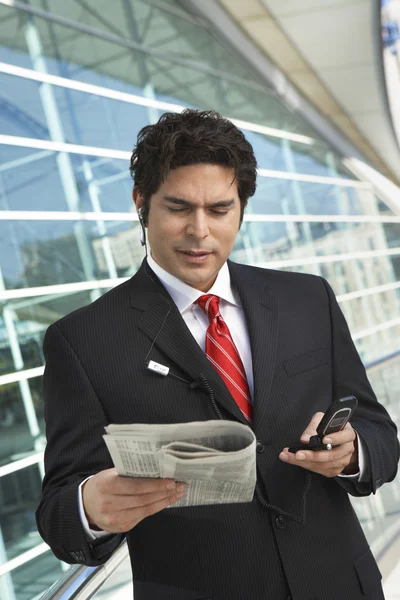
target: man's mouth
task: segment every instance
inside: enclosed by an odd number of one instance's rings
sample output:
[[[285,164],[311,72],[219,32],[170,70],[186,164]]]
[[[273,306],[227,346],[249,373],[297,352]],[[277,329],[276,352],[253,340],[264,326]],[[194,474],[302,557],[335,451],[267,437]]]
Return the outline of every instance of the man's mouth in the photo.
[[[211,253],[211,252],[204,251],[198,250],[179,250],[179,253],[183,255],[188,262],[195,263],[200,263],[206,261],[209,255],[210,257]]]
[[[185,250],[181,250],[179,251],[183,253],[192,256],[202,256],[210,254],[210,252],[204,251],[199,251]]]

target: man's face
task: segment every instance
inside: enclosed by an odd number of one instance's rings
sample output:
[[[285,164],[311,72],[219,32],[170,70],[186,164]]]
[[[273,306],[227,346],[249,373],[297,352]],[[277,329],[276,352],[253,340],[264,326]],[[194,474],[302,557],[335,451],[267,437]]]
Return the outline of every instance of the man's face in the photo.
[[[240,223],[240,203],[234,171],[215,164],[201,164],[180,167],[171,171],[156,193],[151,197],[147,223],[147,233],[152,256],[161,267],[187,284],[204,292],[210,289],[221,267],[228,257],[233,247]],[[135,190],[134,199],[137,209],[142,205],[142,198]]]

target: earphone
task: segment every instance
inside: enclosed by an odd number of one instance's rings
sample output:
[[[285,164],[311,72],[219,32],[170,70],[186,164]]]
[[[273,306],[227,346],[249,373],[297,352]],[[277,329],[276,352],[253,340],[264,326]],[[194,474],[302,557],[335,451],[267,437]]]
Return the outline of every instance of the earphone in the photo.
[[[142,214],[143,210],[141,206],[138,210],[138,216],[141,227],[140,241],[142,246],[145,246],[146,244],[146,236],[144,220],[144,219]]]

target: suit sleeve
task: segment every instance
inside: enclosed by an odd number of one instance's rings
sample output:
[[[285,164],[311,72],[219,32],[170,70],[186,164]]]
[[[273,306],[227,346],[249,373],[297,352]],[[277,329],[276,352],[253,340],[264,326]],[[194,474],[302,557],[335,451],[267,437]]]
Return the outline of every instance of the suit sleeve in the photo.
[[[336,299],[333,291],[327,282],[323,280],[328,294],[331,320],[332,362],[335,399],[353,394],[358,400],[358,405],[352,419],[351,424],[361,438],[367,451],[366,460],[366,472],[361,481],[353,480],[337,477],[336,481],[350,494],[356,496],[363,496],[375,493],[382,484],[393,480],[396,474],[399,457],[399,443],[397,437],[397,429],[386,410],[378,401],[368,380],[365,369],[352,340],[348,326]]]
[[[93,565],[101,564],[106,561],[124,537],[118,534],[91,542],[87,540],[79,514],[78,501],[78,489],[81,482],[89,476],[113,466],[103,439],[104,426],[108,424],[107,418],[100,401],[77,355],[57,325],[53,324],[47,331],[44,342],[46,365],[44,376],[44,396],[47,445],[45,453],[45,474],[42,491],[42,497],[36,513],[38,529],[42,537],[49,545],[57,558],[66,562]]]

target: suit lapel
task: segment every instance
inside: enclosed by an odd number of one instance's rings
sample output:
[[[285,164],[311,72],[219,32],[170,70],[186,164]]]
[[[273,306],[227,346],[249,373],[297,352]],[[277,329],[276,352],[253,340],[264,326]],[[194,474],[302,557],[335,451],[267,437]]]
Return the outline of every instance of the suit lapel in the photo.
[[[254,383],[253,416],[253,428],[255,432],[262,424],[268,405],[275,365],[278,336],[278,312],[276,300],[265,284],[265,280],[253,278],[255,272],[252,273],[250,278],[248,269],[244,266],[228,261],[233,286],[237,291],[241,300],[249,334],[252,356]]]
[[[210,363],[189,330],[173,300],[154,273],[144,261],[139,271],[131,280],[131,306],[142,312],[138,321],[138,327],[171,361],[188,374],[190,381],[198,381],[201,373],[206,378],[214,393],[216,400],[235,418],[246,424],[247,423],[240,410],[220,377]],[[151,360],[151,350],[146,360]],[[173,365],[168,365],[173,373]]]

